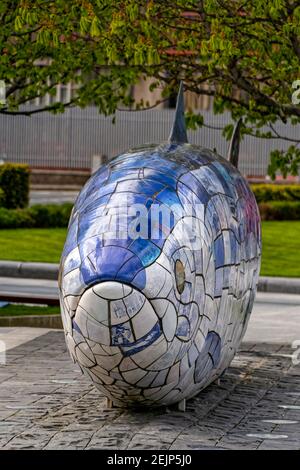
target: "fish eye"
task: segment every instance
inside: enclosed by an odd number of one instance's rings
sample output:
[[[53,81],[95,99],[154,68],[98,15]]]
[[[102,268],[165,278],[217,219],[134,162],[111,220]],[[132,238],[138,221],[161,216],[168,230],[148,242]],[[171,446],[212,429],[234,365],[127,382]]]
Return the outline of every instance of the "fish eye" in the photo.
[[[178,259],[177,259],[175,263],[175,274],[176,286],[179,293],[180,294],[182,294],[184,290],[185,282],[185,271],[183,263]]]

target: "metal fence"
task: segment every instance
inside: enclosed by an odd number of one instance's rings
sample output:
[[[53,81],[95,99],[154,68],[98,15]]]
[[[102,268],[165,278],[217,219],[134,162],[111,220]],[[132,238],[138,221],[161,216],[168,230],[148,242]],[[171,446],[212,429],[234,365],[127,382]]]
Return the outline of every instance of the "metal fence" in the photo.
[[[123,111],[116,114],[116,121],[114,125],[111,117],[105,117],[99,114],[96,108],[90,107],[83,110],[75,108],[67,110],[64,114],[54,115],[47,113],[36,114],[30,117],[22,116],[10,116],[0,115],[0,158],[15,162],[29,163],[32,167],[47,168],[62,168],[77,169],[90,168],[92,156],[102,154],[106,155],[110,158],[134,146],[144,143],[160,142],[168,138],[174,115],[174,110]],[[240,169],[243,174],[248,175],[264,176],[267,171],[270,151],[276,148],[283,149],[288,147],[289,143],[280,139],[273,140],[263,139],[257,139],[246,136],[241,145]],[[195,131],[189,131],[190,142],[212,149],[216,148],[221,155],[226,155],[228,145],[221,132],[203,127]],[[205,122],[214,126],[222,127],[230,122],[229,114],[214,116],[210,111],[203,112]],[[276,124],[277,130],[290,137],[296,136],[297,129],[292,126]]]

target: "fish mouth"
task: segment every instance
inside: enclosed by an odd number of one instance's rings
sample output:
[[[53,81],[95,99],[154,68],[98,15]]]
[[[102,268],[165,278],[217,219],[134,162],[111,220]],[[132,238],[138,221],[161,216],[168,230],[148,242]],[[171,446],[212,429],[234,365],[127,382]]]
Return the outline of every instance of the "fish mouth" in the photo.
[[[105,386],[123,382],[135,386],[141,379],[143,375],[143,369],[148,363],[156,360],[159,354],[163,354],[162,343],[165,343],[161,326],[160,319],[152,305],[142,292],[126,284],[114,281],[105,281],[88,288],[81,296],[72,322],[73,338],[75,343],[74,358],[83,369],[87,369],[93,380],[97,382],[95,376],[99,379],[101,384]]]
[[[183,315],[179,316],[174,306],[169,300],[160,298],[148,299],[144,293],[128,284],[115,281],[103,281],[87,288],[80,297],[74,316],[70,318],[71,326],[70,331],[65,335],[69,351],[73,359],[101,392],[119,406],[142,406],[146,404],[159,405],[166,399],[166,403],[176,402],[178,395],[185,393],[177,387],[180,381],[184,384],[193,379],[194,369],[190,366],[196,359],[197,347],[192,351],[188,360],[179,362],[187,352],[188,346]],[[204,359],[198,368],[207,367]],[[209,345],[213,342],[209,336]]]

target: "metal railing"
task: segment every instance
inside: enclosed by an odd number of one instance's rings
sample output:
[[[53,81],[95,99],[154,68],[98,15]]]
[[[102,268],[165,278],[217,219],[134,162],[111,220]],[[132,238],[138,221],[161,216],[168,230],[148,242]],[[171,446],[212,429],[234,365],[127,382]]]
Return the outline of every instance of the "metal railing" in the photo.
[[[54,115],[46,112],[29,117],[23,116],[10,116],[0,115],[1,132],[0,137],[0,158],[8,161],[29,163],[32,167],[47,168],[60,168],[77,169],[90,168],[92,156],[102,154],[110,158],[125,151],[133,146],[148,142],[160,142],[166,140],[169,134],[174,115],[174,110],[123,111],[116,114],[116,124],[112,123],[112,117],[107,117],[100,115],[95,107],[89,107],[83,110],[77,108],[66,110],[64,114]],[[263,139],[257,139],[247,136],[241,144],[240,169],[243,174],[248,175],[262,176],[266,175],[270,151],[275,148],[284,149],[288,147],[289,143],[280,139],[273,140]],[[216,150],[222,155],[226,155],[228,143],[222,136],[221,131],[209,129],[204,127],[195,131],[188,131],[190,142]],[[228,113],[215,116],[211,111],[203,111],[205,122],[214,126],[223,127],[231,121]],[[276,124],[277,130],[290,137],[296,136],[296,128],[288,125]]]

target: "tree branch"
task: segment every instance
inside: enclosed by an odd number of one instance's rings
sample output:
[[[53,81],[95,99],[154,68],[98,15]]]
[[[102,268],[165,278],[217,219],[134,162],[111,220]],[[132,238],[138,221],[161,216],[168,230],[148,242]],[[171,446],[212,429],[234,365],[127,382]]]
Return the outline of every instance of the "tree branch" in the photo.
[[[54,103],[53,105],[49,105],[41,108],[32,109],[34,110],[11,111],[6,108],[7,109],[1,109],[0,107],[0,114],[11,115],[29,116],[42,112],[49,111],[53,111],[58,109],[60,104],[63,104],[64,107],[73,107],[74,105],[74,100],[70,100],[69,102],[65,103]]]

